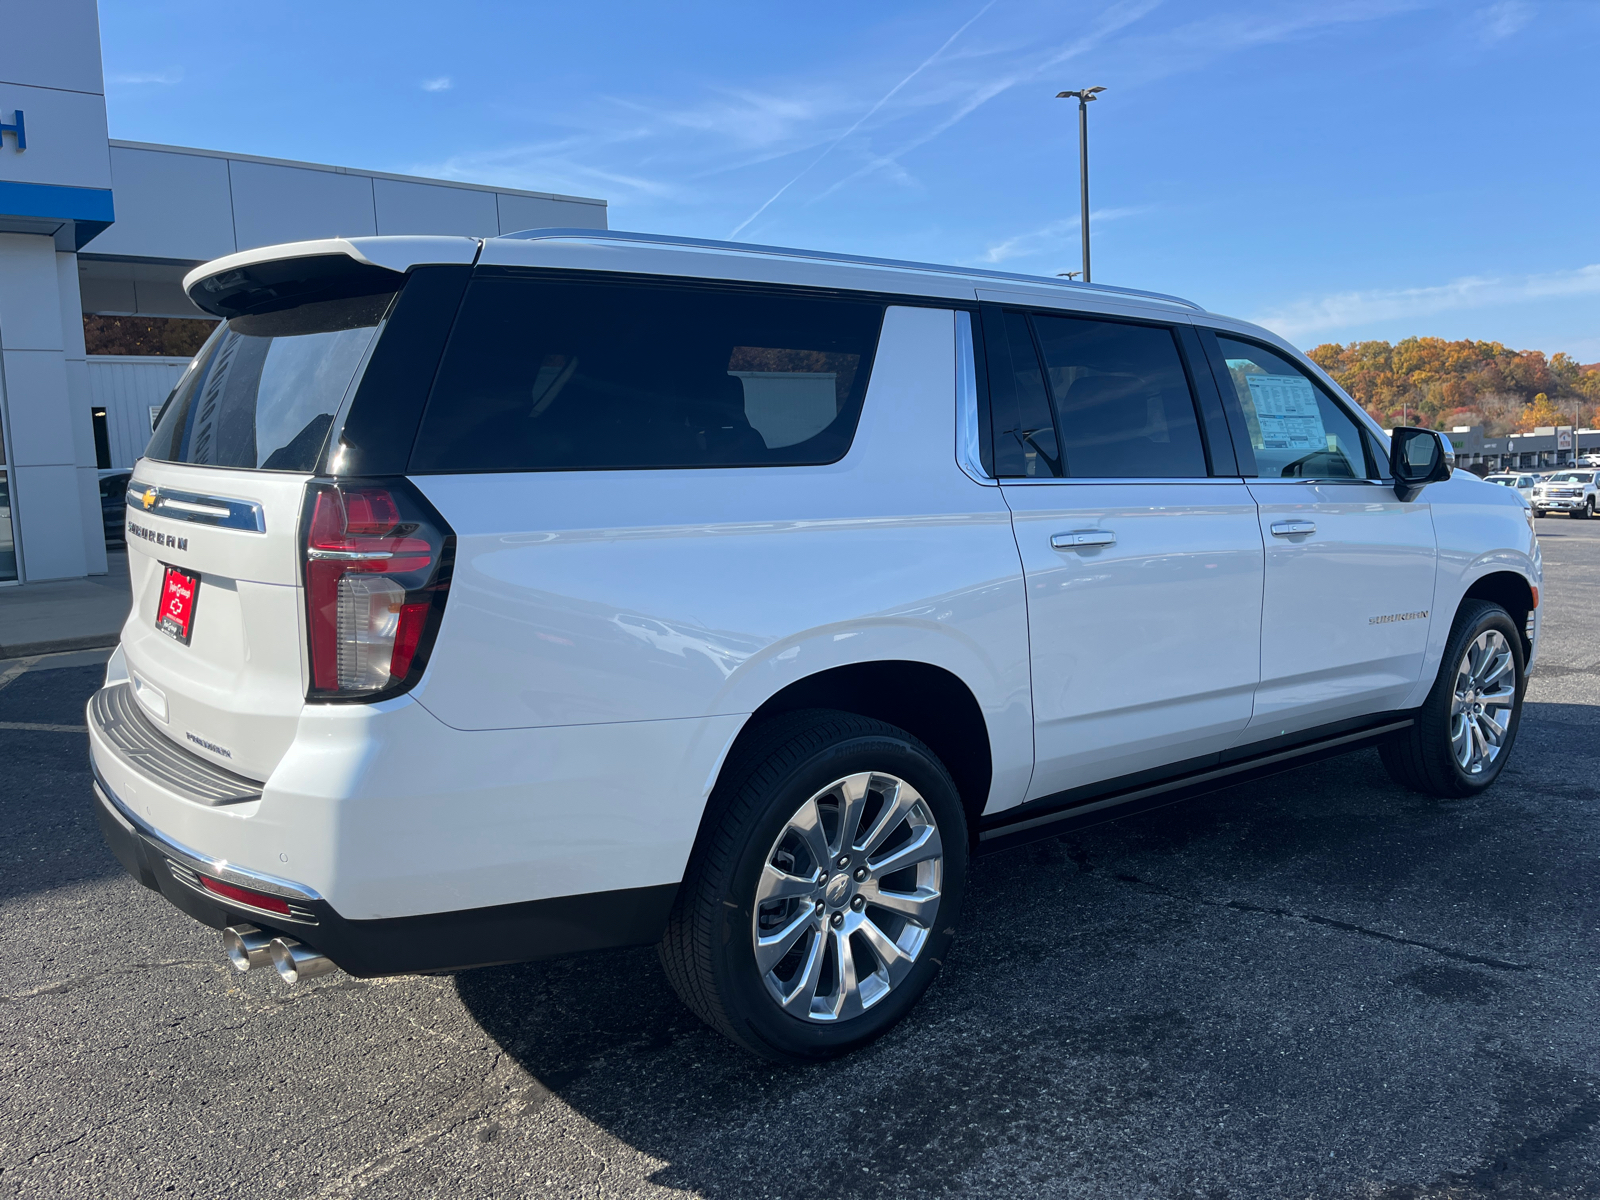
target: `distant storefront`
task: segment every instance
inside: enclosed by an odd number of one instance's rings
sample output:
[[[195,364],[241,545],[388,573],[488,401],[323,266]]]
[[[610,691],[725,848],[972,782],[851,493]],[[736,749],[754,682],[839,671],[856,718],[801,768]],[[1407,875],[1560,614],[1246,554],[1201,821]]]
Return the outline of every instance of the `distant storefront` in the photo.
[[[181,291],[181,277],[200,262],[256,246],[323,237],[398,234],[490,236],[539,227],[606,228],[605,201],[171,146],[108,140],[96,0],[54,0],[10,7],[0,50],[0,582],[76,577],[107,570],[97,476],[100,468],[130,465],[148,437],[150,409],[163,400],[191,349],[161,325],[204,317]],[[85,317],[128,327],[92,330],[111,355],[89,355],[85,341]]]
[[[1600,429],[1579,429],[1575,435],[1570,427],[1541,427],[1530,433],[1485,437],[1482,426],[1454,427],[1449,433],[1456,452],[1458,465],[1464,468],[1483,467],[1485,473],[1507,470],[1547,469],[1574,464],[1576,455],[1600,453]]]

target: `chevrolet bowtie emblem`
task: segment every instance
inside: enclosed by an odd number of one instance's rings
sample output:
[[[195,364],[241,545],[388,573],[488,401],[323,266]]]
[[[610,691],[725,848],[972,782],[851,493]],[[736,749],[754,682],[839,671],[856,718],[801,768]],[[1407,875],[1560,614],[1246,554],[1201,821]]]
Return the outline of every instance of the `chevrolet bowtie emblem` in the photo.
[[[150,488],[143,493],[142,502],[144,509],[148,511],[154,507],[158,496],[156,489]]]

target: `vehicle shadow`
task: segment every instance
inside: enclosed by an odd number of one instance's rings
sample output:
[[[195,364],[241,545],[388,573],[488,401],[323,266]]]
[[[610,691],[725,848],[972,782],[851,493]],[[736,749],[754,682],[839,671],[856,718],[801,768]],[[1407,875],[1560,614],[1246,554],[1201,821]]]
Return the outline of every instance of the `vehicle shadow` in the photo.
[[[1371,750],[975,862],[963,931],[943,975],[907,1021],[877,1044],[834,1064],[784,1068],[754,1060],[705,1027],[678,1002],[648,948],[459,974],[455,987],[471,1016],[535,1081],[526,1103],[561,1102],[627,1145],[664,1163],[651,1181],[712,1197],[1057,1191],[1068,1181],[1175,1196],[1239,1195],[1238,1163],[1275,1182],[1244,1194],[1310,1193],[1408,1179],[1415,1166],[1394,1129],[1424,1137],[1441,1077],[1478,1064],[1475,1031],[1485,1039],[1525,978],[1516,972],[1476,969],[1348,919],[1386,905],[1385,928],[1440,921],[1467,905],[1515,913],[1527,867],[1551,857],[1537,830],[1510,828],[1479,800],[1442,804],[1397,789]],[[1489,1123],[1464,1131],[1457,1111],[1438,1137],[1489,1153],[1515,1132]],[[1358,1012],[1374,1019],[1359,1035],[1308,1048],[1289,1025],[1332,1026]],[[1526,722],[1535,727],[1593,718],[1588,705],[1530,705]],[[1467,922],[1438,938],[1484,936]],[[1527,792],[1509,775],[1495,791]]]

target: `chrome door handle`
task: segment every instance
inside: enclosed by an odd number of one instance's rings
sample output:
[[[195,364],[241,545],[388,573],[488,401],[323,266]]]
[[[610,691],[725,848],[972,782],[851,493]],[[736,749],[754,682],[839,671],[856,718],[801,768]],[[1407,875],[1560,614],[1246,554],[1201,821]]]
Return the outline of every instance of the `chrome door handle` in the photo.
[[[1080,547],[1113,545],[1116,541],[1115,532],[1103,530],[1082,530],[1055,534],[1051,538],[1052,547],[1058,549],[1074,549]]]
[[[1311,534],[1316,532],[1316,523],[1309,520],[1289,520],[1272,524],[1270,528],[1273,535],[1283,537],[1305,534]]]

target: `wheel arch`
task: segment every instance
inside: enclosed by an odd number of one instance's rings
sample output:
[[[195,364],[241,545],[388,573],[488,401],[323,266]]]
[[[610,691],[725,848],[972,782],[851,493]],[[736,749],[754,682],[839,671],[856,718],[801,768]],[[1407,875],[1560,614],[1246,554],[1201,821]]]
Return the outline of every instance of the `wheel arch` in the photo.
[[[1525,661],[1531,656],[1532,650],[1529,619],[1536,606],[1533,586],[1521,573],[1501,569],[1479,577],[1466,590],[1457,606],[1458,614],[1461,606],[1472,600],[1483,600],[1498,604],[1508,612],[1521,633]]]
[[[734,761],[741,747],[772,716],[803,709],[832,709],[880,720],[905,730],[926,744],[943,761],[957,787],[972,833],[988,800],[993,778],[993,756],[989,727],[975,694],[959,676],[946,668],[917,660],[868,660],[834,666],[792,681],[764,701],[746,720],[723,761]]]

